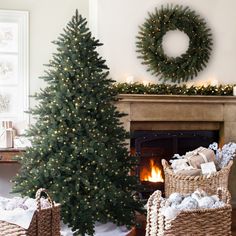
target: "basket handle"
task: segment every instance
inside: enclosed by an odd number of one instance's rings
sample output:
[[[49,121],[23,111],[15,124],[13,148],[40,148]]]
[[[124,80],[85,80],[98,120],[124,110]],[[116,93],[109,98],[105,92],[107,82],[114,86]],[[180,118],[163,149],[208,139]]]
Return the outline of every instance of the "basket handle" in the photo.
[[[152,217],[151,213],[153,209],[154,206],[155,208],[154,212],[155,211],[159,216],[159,211],[161,203],[161,195],[162,195],[160,190],[156,190],[149,198],[147,204],[147,211],[146,224],[146,236],[151,236],[151,229]]]
[[[170,166],[166,160],[164,159],[162,159],[161,162],[164,169],[171,167]]]
[[[230,160],[227,166],[228,170],[229,169],[231,168],[233,164],[233,160]]]
[[[217,195],[222,202],[223,200],[226,204],[230,204],[231,200],[231,195],[229,191],[227,189],[220,187],[221,188],[217,188]]]
[[[42,193],[46,194],[48,200],[52,207],[53,209],[54,207],[54,203],[48,193],[46,189],[42,188],[41,188],[37,190],[36,194],[37,210],[40,211],[41,209],[41,204],[40,200],[41,196]]]

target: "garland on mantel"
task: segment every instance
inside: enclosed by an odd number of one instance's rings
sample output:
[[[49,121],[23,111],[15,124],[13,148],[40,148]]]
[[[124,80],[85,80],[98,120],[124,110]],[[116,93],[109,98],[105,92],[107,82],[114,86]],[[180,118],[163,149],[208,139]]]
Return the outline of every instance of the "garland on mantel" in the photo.
[[[212,85],[204,86],[192,86],[188,87],[187,85],[183,85],[157,84],[150,84],[146,85],[139,83],[118,83],[114,84],[114,86],[115,90],[116,89],[119,94],[143,94],[164,95],[194,95],[215,96],[232,96],[233,94],[233,89],[234,85],[228,85],[210,86]]]

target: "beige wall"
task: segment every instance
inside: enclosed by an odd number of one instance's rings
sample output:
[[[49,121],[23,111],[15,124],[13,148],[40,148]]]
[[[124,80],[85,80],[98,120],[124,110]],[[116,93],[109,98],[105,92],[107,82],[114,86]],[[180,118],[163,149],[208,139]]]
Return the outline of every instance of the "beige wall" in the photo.
[[[30,26],[30,56],[30,82],[29,80],[30,88],[30,94],[34,94],[39,88],[44,86],[43,81],[38,79],[38,77],[43,75],[44,68],[43,64],[47,64],[52,54],[55,50],[54,45],[50,42],[56,39],[59,34],[61,33],[63,28],[78,8],[80,14],[87,18],[88,16],[88,0],[0,0],[0,9],[13,10],[24,10],[29,11],[30,16],[29,20]],[[0,195],[8,196],[11,189],[10,179],[14,176],[18,169],[18,165],[2,164],[0,166]],[[30,100],[30,105],[34,106],[34,101]]]

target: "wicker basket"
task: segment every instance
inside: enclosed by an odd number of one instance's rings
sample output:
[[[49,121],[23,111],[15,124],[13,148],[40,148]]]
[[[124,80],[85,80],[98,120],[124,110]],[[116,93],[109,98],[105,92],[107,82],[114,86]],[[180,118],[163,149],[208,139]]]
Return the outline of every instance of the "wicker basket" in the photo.
[[[232,236],[231,227],[231,214],[232,208],[230,204],[230,195],[228,190],[224,190],[223,194],[220,194],[222,190],[218,190],[218,195],[220,199],[224,201],[227,204],[223,207],[215,209],[209,209],[187,210],[181,213],[173,220],[166,220],[164,216],[160,214],[159,210],[162,201],[166,201],[161,198],[161,192],[158,190],[152,194],[148,201],[148,210],[147,219],[146,236]]]
[[[32,220],[28,229],[27,230],[17,225],[9,223],[4,221],[0,221],[0,236],[60,236],[60,205],[53,202],[45,189],[39,189],[36,194],[37,208],[37,209],[34,214]],[[51,206],[50,208],[41,209],[40,200],[41,195],[42,193],[46,194]]]
[[[228,165],[219,171],[208,176],[204,175],[198,176],[191,176],[176,174],[173,171],[173,170],[166,160],[162,159],[162,163],[164,171],[165,181],[165,196],[168,197],[171,193],[176,192],[183,194],[186,194],[194,192],[197,188],[200,188],[206,192],[210,195],[211,195],[215,194],[218,188],[221,187],[227,189],[228,189],[228,179],[230,170],[233,163],[233,161],[230,161]]]

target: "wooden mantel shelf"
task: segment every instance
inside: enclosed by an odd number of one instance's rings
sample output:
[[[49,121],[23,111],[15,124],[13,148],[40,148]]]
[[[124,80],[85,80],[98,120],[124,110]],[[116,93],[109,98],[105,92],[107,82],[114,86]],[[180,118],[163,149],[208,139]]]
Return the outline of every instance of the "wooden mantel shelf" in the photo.
[[[14,157],[21,154],[21,153],[25,151],[25,149],[23,148],[0,148],[0,164],[3,163],[18,163],[15,159],[14,161]]]
[[[119,101],[124,102],[148,102],[153,103],[151,102],[160,103],[188,103],[216,103],[220,104],[225,103],[229,104],[232,103],[236,104],[236,96],[213,96],[193,95],[161,95],[141,94],[119,94],[118,99]]]

